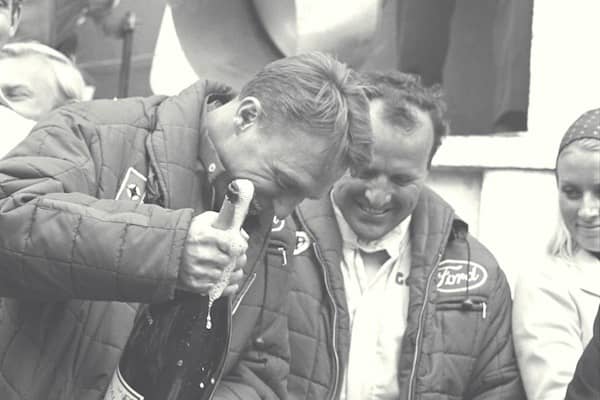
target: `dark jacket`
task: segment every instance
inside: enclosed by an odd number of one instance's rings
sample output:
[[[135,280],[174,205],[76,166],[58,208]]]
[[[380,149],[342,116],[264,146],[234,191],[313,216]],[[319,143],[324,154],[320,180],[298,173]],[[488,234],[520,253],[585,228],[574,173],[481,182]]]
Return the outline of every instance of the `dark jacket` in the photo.
[[[508,399],[512,400],[525,399],[515,358],[511,333],[511,299],[509,287],[502,271],[489,251],[466,232],[466,225],[456,217],[452,209],[432,191],[425,188],[412,215],[410,229],[412,266],[409,280],[410,292],[407,327],[402,343],[397,375],[402,400]],[[288,389],[293,400],[338,399],[344,369],[347,362],[350,339],[349,319],[340,264],[342,257],[342,241],[329,197],[316,201],[304,201],[294,215],[293,227],[298,232],[289,316],[291,367]],[[471,263],[474,279],[467,295],[465,286],[449,276],[453,273],[468,273],[467,260]],[[473,306],[462,305],[468,297]]]
[[[600,307],[594,323],[594,330],[593,337],[586,347],[577,365],[573,378],[568,387],[566,396],[566,400],[595,400],[600,399]]]
[[[76,104],[59,110],[35,127],[29,137],[0,162],[0,296],[4,296],[0,334],[0,398],[4,400],[28,399],[93,400],[102,398],[130,332],[138,303],[159,303],[173,298],[185,240],[193,213],[217,208],[212,198],[214,176],[224,172],[202,125],[208,99],[226,102],[233,96],[227,87],[199,81],[176,97],[161,96]],[[288,352],[286,321],[282,313],[286,298],[287,270],[270,273],[267,281],[263,257],[272,216],[261,216],[261,235],[251,237],[246,275],[248,280],[237,296],[245,295],[234,317],[230,348],[215,397],[225,399],[273,399],[285,396]],[[145,188],[147,204],[127,200],[113,201],[130,166],[148,178]]]

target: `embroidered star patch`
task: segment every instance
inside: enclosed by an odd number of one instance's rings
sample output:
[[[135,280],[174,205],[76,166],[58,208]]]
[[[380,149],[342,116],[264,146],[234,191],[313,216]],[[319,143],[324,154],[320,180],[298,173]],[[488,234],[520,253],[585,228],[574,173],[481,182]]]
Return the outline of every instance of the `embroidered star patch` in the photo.
[[[115,198],[117,200],[126,200],[135,201],[140,204],[144,202],[147,178],[131,166],[127,171],[123,179],[118,192]]]

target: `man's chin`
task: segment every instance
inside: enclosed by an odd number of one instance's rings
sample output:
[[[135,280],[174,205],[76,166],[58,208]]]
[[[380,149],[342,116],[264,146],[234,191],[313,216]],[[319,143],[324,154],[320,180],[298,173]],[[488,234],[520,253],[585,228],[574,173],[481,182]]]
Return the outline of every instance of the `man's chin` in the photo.
[[[378,239],[385,235],[386,231],[386,228],[376,224],[370,224],[362,222],[355,222],[351,227],[354,232],[360,240],[366,242],[370,242]]]

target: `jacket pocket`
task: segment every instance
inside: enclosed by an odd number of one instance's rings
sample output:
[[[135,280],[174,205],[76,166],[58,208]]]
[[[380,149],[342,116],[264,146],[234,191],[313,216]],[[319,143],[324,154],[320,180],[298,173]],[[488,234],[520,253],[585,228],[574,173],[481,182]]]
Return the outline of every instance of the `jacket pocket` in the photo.
[[[267,248],[265,256],[266,267],[265,286],[266,284],[265,303],[278,310],[285,302],[289,293],[290,287],[290,269],[288,264],[290,255],[282,243],[275,242],[271,242]]]
[[[451,311],[449,310],[459,311],[467,313],[479,313],[482,319],[487,319],[487,297],[481,296],[466,296],[466,294],[462,294],[459,296],[445,297],[435,302],[436,311]]]
[[[435,345],[436,350],[442,354],[443,362],[437,362],[438,365],[444,365],[444,378],[440,382],[439,393],[464,393],[467,389],[478,357],[482,350],[482,342],[487,322],[484,318],[487,311],[487,296],[466,295],[465,291],[458,294],[439,296],[434,303],[435,308],[433,322],[436,328],[432,334],[432,341]],[[432,372],[432,380],[438,380],[440,376]],[[436,367],[431,370],[439,372]]]

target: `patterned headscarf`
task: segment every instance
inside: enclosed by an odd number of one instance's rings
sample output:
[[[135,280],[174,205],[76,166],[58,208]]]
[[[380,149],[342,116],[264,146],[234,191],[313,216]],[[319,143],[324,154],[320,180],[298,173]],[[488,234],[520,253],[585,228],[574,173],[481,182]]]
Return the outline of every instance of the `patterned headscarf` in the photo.
[[[600,108],[588,111],[579,117],[569,128],[561,140],[557,156],[557,160],[561,153],[567,146],[576,141],[586,138],[588,138],[600,140]]]

